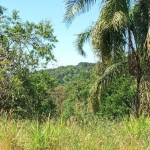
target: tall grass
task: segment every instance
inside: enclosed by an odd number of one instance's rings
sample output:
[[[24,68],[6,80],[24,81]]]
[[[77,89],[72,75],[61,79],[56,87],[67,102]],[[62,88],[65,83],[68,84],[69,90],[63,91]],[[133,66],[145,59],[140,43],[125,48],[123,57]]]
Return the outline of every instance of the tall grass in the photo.
[[[90,119],[84,124],[78,124],[77,122],[73,122],[68,125],[61,119],[57,122],[53,122],[48,119],[45,123],[39,124],[38,120],[33,121],[25,120],[14,120],[3,116],[4,117],[0,117],[0,150],[150,150],[150,119],[142,117],[138,119],[132,118],[128,119],[124,119],[123,121],[118,122],[105,120],[96,118]]]

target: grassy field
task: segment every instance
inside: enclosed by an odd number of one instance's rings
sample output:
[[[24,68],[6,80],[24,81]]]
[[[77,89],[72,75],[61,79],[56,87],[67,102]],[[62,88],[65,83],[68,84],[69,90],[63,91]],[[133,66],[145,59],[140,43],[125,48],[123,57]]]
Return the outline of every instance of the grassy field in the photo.
[[[88,121],[84,124],[78,124],[77,122],[73,122],[67,125],[61,119],[55,123],[52,121],[48,120],[44,123],[40,124],[36,121],[22,120],[23,121],[17,120],[9,119],[5,116],[0,117],[0,150],[150,150],[150,119],[141,117],[140,119],[136,119],[132,118],[128,119],[123,119],[125,120],[120,122],[110,121],[95,118],[91,119],[93,121]]]

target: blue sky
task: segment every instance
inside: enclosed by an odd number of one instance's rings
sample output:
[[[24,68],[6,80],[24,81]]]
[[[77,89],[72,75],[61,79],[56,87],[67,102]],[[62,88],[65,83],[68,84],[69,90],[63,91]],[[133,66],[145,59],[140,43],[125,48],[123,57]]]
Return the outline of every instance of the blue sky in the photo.
[[[96,61],[96,57],[95,57],[89,44],[85,44],[84,48],[87,54],[87,57],[85,58],[79,55],[75,49],[73,42],[74,42],[76,36],[75,35],[83,31],[93,22],[94,22],[98,19],[99,9],[99,5],[95,5],[91,10],[91,11],[85,14],[79,16],[73,21],[72,25],[68,28],[67,28],[65,23],[63,23],[63,17],[65,10],[63,0],[12,0],[1,0],[0,5],[7,8],[8,9],[7,13],[11,14],[12,10],[16,9],[16,10],[20,11],[19,15],[22,20],[24,21],[28,20],[29,21],[36,22],[36,23],[42,20],[50,20],[53,26],[54,30],[54,34],[56,35],[59,42],[56,44],[56,48],[53,51],[54,54],[57,60],[57,63],[53,63],[54,67],[61,66],[72,65],[76,65],[80,62],[94,62]],[[50,69],[52,66],[51,62],[48,66]]]

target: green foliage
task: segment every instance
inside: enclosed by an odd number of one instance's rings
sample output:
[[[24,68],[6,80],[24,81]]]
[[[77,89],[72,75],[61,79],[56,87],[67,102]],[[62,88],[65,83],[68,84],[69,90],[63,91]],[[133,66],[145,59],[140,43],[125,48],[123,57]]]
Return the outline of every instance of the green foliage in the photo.
[[[63,101],[68,98],[68,94],[67,96],[65,92],[64,93],[65,89],[65,86],[57,85],[53,90],[51,93],[51,97],[53,101],[56,105],[56,110],[59,115],[62,114],[62,110],[63,112],[62,107]]]
[[[132,108],[133,102],[133,100],[135,96],[135,90],[136,88],[135,83],[135,79],[130,76],[126,74],[124,74],[120,75],[120,71],[119,68],[127,70],[126,69],[126,63],[122,65],[118,64],[116,64],[113,68],[105,70],[105,66],[101,63],[96,65],[97,66],[90,68],[93,70],[88,71],[87,69],[83,69],[79,72],[75,72],[77,67],[72,67],[72,72],[74,72],[73,76],[68,76],[68,74],[64,75],[63,79],[68,78],[68,80],[62,85],[57,86],[52,94],[53,100],[56,103],[59,114],[64,118],[62,119],[68,120],[73,117],[77,119],[77,118],[83,120],[83,118],[85,118],[88,113],[94,112],[98,112],[98,114],[102,117],[113,118],[117,119],[130,114],[133,107]],[[97,79],[98,78],[103,86],[99,88],[95,96],[96,100],[95,102],[91,97],[93,93],[92,88],[96,89],[95,88],[95,84],[94,84]],[[64,72],[66,68],[71,67],[69,66],[68,66],[61,71]],[[91,102],[93,106],[93,108],[90,108]],[[82,65],[87,66],[85,65],[89,63],[83,63]],[[57,72],[57,68],[53,71]],[[112,77],[111,79],[110,77],[110,73]],[[57,76],[57,74],[54,75]],[[96,97],[99,96],[99,98]],[[59,67],[58,70],[60,69]]]
[[[80,55],[85,56],[86,56],[86,53],[83,49],[83,47],[85,43],[90,41],[91,39],[92,32],[93,28],[93,25],[88,28],[83,32],[77,35],[76,42],[75,40],[75,45],[76,49]]]
[[[70,118],[70,117],[75,115],[74,112],[75,105],[75,101],[68,99],[66,99],[63,103],[63,107],[62,105],[63,111],[62,116],[64,120],[66,120]]]
[[[7,91],[4,96],[5,97],[1,98],[0,108],[6,111],[10,111],[11,110],[16,117],[25,118],[31,118],[31,119],[37,116],[40,118],[38,119],[43,119],[50,114],[52,117],[54,114],[55,111],[56,113],[55,107],[56,107],[51,97],[51,93],[56,85],[56,80],[49,76],[49,74],[44,71],[40,71],[30,72],[30,71],[26,69],[21,69],[23,70],[20,70],[19,74],[17,74],[10,79],[11,89],[6,89]]]
[[[150,127],[150,122],[149,118],[145,118],[141,117],[138,119],[133,118],[127,119],[123,119],[119,122],[106,120],[95,117],[89,118],[86,124],[82,125],[74,121],[72,124],[65,124],[62,119],[58,120],[55,122],[51,120],[47,119],[47,121],[41,124],[35,120],[31,121],[27,120],[11,120],[6,116],[4,117],[0,117],[0,142],[1,140],[0,149],[3,150],[61,150],[81,150],[79,149],[86,150],[124,150],[128,149],[129,150],[148,150],[150,146],[149,140],[150,130],[149,125]]]
[[[117,0],[104,0],[100,11],[99,18],[91,29],[92,30],[86,30],[82,33],[78,35],[76,42],[78,51],[85,56],[85,53],[82,48],[86,40],[87,39],[91,38],[91,42],[95,53],[100,59],[102,63],[106,63],[112,65],[115,63],[122,63],[126,57],[127,56],[128,69],[128,73],[132,76],[136,78],[137,85],[136,92],[136,96],[133,101],[134,115],[139,118],[140,111],[141,112],[148,115],[150,113],[144,111],[149,109],[149,96],[145,99],[142,95],[149,95],[149,91],[147,90],[147,86],[142,86],[146,83],[143,82],[147,82],[146,85],[149,85],[149,79],[146,77],[149,76],[150,48],[149,36],[150,32],[150,1],[148,0],[131,1],[123,0],[115,1]],[[76,0],[72,1],[68,0],[65,0],[66,11],[64,16],[64,20],[67,24],[71,24],[76,16],[89,10],[97,1],[89,0],[88,1],[84,0]],[[99,93],[98,91],[101,86],[101,82],[98,82],[94,93],[95,101],[97,96],[95,95]],[[104,74],[103,76],[108,75]]]
[[[76,80],[82,76],[82,78],[89,78],[89,74],[88,76],[90,70],[92,70],[92,69],[95,64],[94,63],[90,63],[82,62],[80,63],[76,66],[71,66],[69,65],[64,67],[64,66],[59,67],[55,69],[49,69],[47,70],[51,76],[52,76],[57,79],[58,79],[58,84],[63,85],[65,85],[72,81]]]
[[[66,94],[68,99],[64,100],[63,111],[63,116],[64,116],[68,116],[64,118],[67,119],[71,116],[76,116],[77,118],[86,117],[83,115],[85,115],[87,111],[87,107],[89,94],[90,78],[85,78],[87,79],[81,78],[72,82],[68,83],[68,85],[66,85],[64,93]],[[65,112],[65,115],[64,114]]]
[[[98,1],[96,0],[72,0],[74,1],[70,0],[64,0],[65,6],[65,11],[66,9],[64,16],[64,22],[66,22],[68,26],[69,25],[70,25],[76,16],[77,16],[90,10],[91,6],[92,6]]]
[[[50,114],[52,116],[54,115],[55,109],[55,105],[51,97],[51,93],[56,85],[56,80],[50,77],[46,72],[42,71],[34,72],[30,73],[29,71],[25,71],[22,75],[18,77],[22,83],[21,87],[22,89],[19,94],[18,97],[14,92],[15,96],[14,96],[15,98],[14,103],[16,103],[14,111],[18,113],[16,114],[19,115],[24,118],[28,114],[30,114],[29,118],[30,117],[32,118],[38,115],[39,119],[43,119]]]
[[[53,114],[55,106],[51,98],[50,94],[53,90],[56,85],[56,81],[46,73],[42,71],[37,71],[40,67],[44,67],[50,60],[54,61],[55,59],[52,51],[57,41],[56,37],[53,34],[53,30],[50,21],[42,21],[37,24],[28,21],[24,22],[21,20],[18,14],[18,11],[13,11],[12,16],[10,17],[5,15],[5,9],[1,8],[2,13],[1,14],[0,27],[1,31],[0,36],[0,93],[0,110],[5,111],[12,112],[18,116],[18,115],[23,118],[31,118],[39,115],[40,118],[49,114],[49,113]]]
[[[53,93],[52,94],[52,98],[56,105],[57,109],[57,110],[62,117],[66,120],[73,116],[82,116],[86,113],[86,109],[87,107],[89,94],[90,84],[90,80],[91,72],[94,66],[94,64],[90,63],[80,63],[76,66],[71,66],[61,67],[54,69],[48,70],[48,74],[49,73],[57,79],[58,79],[58,86],[55,88]]]
[[[72,82],[68,83],[68,85],[66,85],[66,91],[64,92],[68,92],[70,93],[70,97],[75,100],[79,100],[78,101],[87,103],[88,95],[89,97],[88,92],[90,82],[90,78],[87,78],[83,79],[85,78],[81,78],[76,80],[75,80]]]
[[[122,117],[130,114],[132,109],[132,103],[135,96],[136,87],[134,86],[133,86],[135,81],[134,80],[132,77],[128,76],[125,77],[123,76],[119,78],[114,80],[103,89],[101,90],[100,101],[100,106],[99,111],[100,115],[106,117],[114,119],[115,118],[120,118]]]

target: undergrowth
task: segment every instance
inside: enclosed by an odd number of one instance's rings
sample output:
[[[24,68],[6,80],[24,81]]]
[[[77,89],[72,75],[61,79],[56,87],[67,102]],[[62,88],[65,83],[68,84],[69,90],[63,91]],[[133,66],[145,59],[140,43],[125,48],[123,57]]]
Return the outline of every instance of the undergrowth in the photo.
[[[140,117],[138,120],[132,117],[129,119],[123,119],[123,121],[112,121],[101,119],[94,117],[88,120],[84,123],[73,121],[75,122],[66,123],[61,119],[54,121],[47,119],[47,122],[41,123],[37,120],[32,121],[26,120],[18,120],[10,119],[6,116],[2,116],[0,119],[0,150],[150,150],[150,119],[148,118]]]

